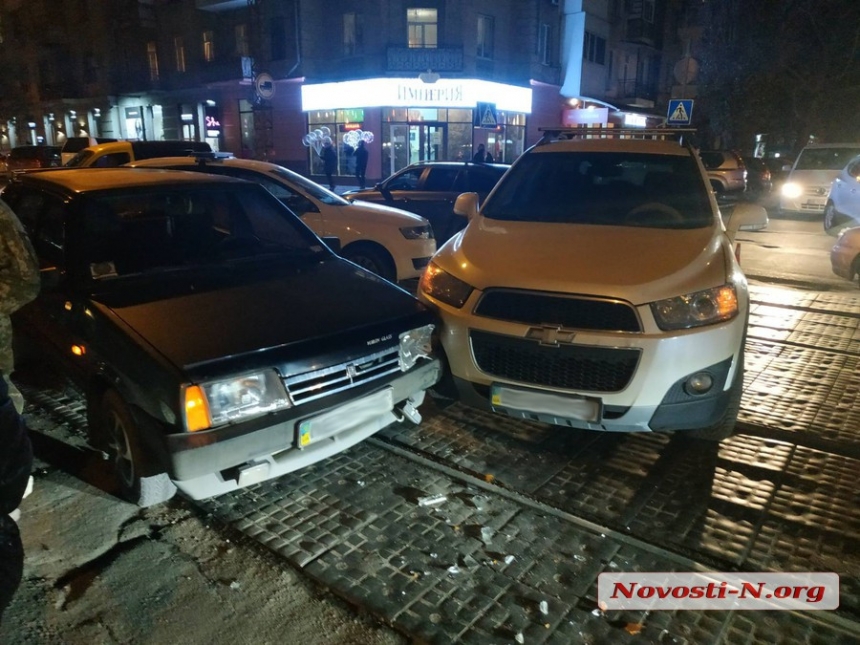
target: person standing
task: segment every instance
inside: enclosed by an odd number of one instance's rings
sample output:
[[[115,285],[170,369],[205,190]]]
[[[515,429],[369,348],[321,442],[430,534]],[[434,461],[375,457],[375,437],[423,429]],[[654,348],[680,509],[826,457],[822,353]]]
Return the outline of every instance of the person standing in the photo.
[[[0,199],[0,368],[8,388],[9,396],[19,414],[23,412],[24,398],[9,378],[14,370],[14,358],[12,344],[12,333],[11,314],[34,299],[38,294],[40,287],[40,272],[35,253],[18,218],[5,202]]]
[[[479,145],[477,150],[473,156],[473,161],[476,162],[482,163],[486,161],[486,156],[485,145],[482,143]]]
[[[367,167],[369,154],[365,144],[364,140],[359,140],[355,155],[356,169],[355,167],[356,176],[360,188],[364,189],[366,186],[366,169]]]
[[[322,155],[325,174],[329,185],[330,190],[335,191],[335,186],[333,176],[337,167],[337,155],[335,151],[330,138],[326,138],[323,145],[323,151]]]

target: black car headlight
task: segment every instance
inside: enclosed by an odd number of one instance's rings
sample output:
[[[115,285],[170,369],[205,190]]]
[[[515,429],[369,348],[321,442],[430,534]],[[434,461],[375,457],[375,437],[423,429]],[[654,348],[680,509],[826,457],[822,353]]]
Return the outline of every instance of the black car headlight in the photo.
[[[191,432],[202,430],[257,416],[288,407],[292,405],[284,385],[276,371],[272,369],[186,387],[183,391],[185,424],[187,430]]]
[[[411,369],[420,359],[430,357],[432,349],[432,333],[435,325],[429,324],[400,334],[399,339],[399,361],[401,369],[404,371]]]
[[[401,227],[400,231],[404,238],[411,240],[420,239],[427,240],[434,239],[434,234],[431,226],[429,223],[425,225],[409,227]]]
[[[737,293],[733,284],[726,284],[721,286],[650,303],[651,309],[657,324],[663,331],[685,329],[709,325],[732,319],[738,314],[739,309]]]
[[[472,286],[448,273],[431,261],[423,273],[419,283],[419,288],[426,294],[451,306],[458,308],[462,307],[474,289]]]

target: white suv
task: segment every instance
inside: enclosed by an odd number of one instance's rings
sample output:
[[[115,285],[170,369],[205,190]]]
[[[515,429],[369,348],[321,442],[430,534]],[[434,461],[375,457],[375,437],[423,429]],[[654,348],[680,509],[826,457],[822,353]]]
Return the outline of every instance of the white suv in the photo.
[[[400,281],[418,278],[437,248],[432,228],[426,219],[406,211],[387,206],[368,203],[350,203],[335,193],[296,173],[278,165],[266,162],[235,158],[231,153],[199,153],[190,156],[153,158],[130,163],[126,166],[188,170],[235,177],[261,184],[284,203],[321,237],[337,237],[341,245],[341,256],[391,281]]]
[[[833,144],[810,144],[803,149],[795,161],[788,177],[781,187],[780,200],[780,213],[787,214],[823,215],[830,193],[832,183],[852,157],[860,154],[860,143],[835,143]]]
[[[515,162],[482,206],[471,192],[458,197],[454,210],[470,219],[467,227],[438,250],[420,281],[419,297],[439,311],[441,322],[439,338],[462,401],[520,418],[585,429],[613,431],[687,431],[700,438],[719,440],[733,433],[743,385],[743,351],[749,307],[748,285],[736,258],[732,239],[739,228],[754,229],[767,216],[762,207],[741,202],[724,225],[699,155],[682,141],[687,130],[553,130]]]

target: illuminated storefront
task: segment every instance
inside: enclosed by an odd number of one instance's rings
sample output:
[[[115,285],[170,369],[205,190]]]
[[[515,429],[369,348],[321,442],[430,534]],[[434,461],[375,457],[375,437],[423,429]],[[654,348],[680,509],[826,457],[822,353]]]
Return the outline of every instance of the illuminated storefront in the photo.
[[[475,79],[440,79],[431,83],[409,78],[379,78],[356,81],[303,85],[302,90],[302,109],[307,115],[308,132],[312,134],[307,143],[311,174],[323,175],[319,150],[323,139],[330,137],[338,155],[338,174],[346,177],[354,174],[353,145],[359,137],[349,133],[358,131],[376,152],[374,169],[368,168],[368,176],[387,176],[416,161],[470,160],[477,145],[483,143],[495,161],[510,163],[524,151],[526,136],[526,117],[532,110],[532,89]],[[493,103],[492,123],[482,122],[476,108],[479,103]]]

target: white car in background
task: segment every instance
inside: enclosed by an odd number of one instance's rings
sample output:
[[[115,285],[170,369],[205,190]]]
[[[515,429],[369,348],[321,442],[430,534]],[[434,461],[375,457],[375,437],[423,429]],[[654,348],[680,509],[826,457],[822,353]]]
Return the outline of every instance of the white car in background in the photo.
[[[235,158],[231,153],[198,153],[190,156],[153,158],[125,164],[130,167],[188,170],[235,177],[261,184],[292,210],[320,237],[336,237],[340,240],[341,250],[339,255],[391,281],[400,281],[419,278],[437,248],[432,228],[425,218],[396,208],[364,202],[352,203],[312,181],[279,165],[261,161]]]
[[[833,181],[825,208],[823,224],[825,231],[830,234],[837,236],[846,229],[860,226],[860,153],[850,160]]]
[[[810,144],[805,147],[795,161],[787,179],[781,188],[779,210],[783,214],[823,215],[830,195],[831,184],[852,157],[860,154],[860,143],[836,143],[832,144]]]

